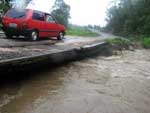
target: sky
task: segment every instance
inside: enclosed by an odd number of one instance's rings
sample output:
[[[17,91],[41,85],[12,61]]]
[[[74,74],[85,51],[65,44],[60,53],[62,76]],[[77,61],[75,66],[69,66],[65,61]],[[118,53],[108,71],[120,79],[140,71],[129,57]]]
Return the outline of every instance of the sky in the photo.
[[[107,8],[110,4],[110,1],[112,0],[65,0],[66,3],[71,6],[71,12],[70,10],[71,17],[70,21],[72,24],[83,25],[89,25],[87,24],[95,25],[99,25],[104,26],[106,23],[105,19],[106,17],[106,12]]]
[[[48,13],[50,13],[53,5],[54,5],[55,1],[56,0],[44,0],[44,3],[43,0],[33,0],[28,4],[27,8],[30,9],[32,9],[42,11]],[[22,0],[23,1],[25,0]],[[20,1],[21,1],[21,0],[20,0]]]

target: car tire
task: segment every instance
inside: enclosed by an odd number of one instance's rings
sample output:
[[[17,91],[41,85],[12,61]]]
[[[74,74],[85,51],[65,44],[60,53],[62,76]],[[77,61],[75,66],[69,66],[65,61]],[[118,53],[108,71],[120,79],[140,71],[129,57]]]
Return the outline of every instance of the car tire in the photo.
[[[63,40],[64,38],[64,33],[62,32],[61,31],[57,37],[58,40]]]
[[[38,32],[34,30],[31,32],[30,38],[33,42],[34,41],[38,40]]]

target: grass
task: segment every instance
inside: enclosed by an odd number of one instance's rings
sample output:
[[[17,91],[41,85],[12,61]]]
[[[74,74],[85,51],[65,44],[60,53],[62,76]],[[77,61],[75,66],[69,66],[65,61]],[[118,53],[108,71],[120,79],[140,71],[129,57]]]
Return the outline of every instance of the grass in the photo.
[[[131,41],[127,39],[123,38],[113,38],[111,39],[107,39],[106,42],[112,45],[114,44],[121,45],[130,45],[131,43]]]
[[[114,50],[131,50],[133,46],[133,44],[130,40],[123,38],[115,38],[115,37],[111,39],[107,39],[106,42],[110,45],[110,49],[111,48]]]
[[[111,45],[127,46],[131,45],[135,45],[136,47],[140,47],[148,49],[150,49],[150,37],[142,36],[141,37],[127,38],[128,39],[122,38],[116,38],[108,39],[105,41]]]
[[[146,48],[150,48],[150,37],[148,38],[144,38],[142,42],[143,47]]]
[[[144,48],[150,49],[150,37],[146,36],[138,36],[137,38],[137,36],[133,38],[128,38],[136,44],[139,44],[140,45]]]
[[[87,29],[83,28],[72,28],[67,30],[67,35],[74,36],[78,36],[91,37],[89,36],[95,37],[101,35],[95,32],[93,32]]]

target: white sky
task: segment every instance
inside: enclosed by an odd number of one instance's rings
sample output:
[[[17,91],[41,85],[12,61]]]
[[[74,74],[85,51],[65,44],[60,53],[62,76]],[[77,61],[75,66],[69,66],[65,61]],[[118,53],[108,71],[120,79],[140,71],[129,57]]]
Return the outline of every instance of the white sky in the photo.
[[[28,4],[27,9],[32,9],[45,12],[48,13],[52,12],[51,11],[51,7],[54,5],[55,1],[56,0],[44,0],[44,2],[41,0],[33,0]],[[22,4],[23,2],[24,1],[26,0],[18,0],[21,1]]]
[[[107,23],[105,22],[106,12],[107,6],[108,6],[111,0],[65,0],[66,3],[71,6],[71,10],[70,15],[71,13],[71,18],[70,22],[73,24],[82,25],[89,25],[87,24],[95,25],[99,25],[103,26]]]

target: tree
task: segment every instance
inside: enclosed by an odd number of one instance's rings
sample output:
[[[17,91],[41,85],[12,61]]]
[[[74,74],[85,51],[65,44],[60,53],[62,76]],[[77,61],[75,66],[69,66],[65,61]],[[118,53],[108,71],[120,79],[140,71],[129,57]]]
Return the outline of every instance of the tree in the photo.
[[[69,20],[70,16],[70,6],[65,3],[64,0],[56,0],[54,5],[53,8],[52,14],[59,23],[65,25],[63,26],[68,27]]]
[[[150,0],[119,0],[119,2],[118,3],[113,5],[108,11],[108,14],[107,19],[108,23],[106,28],[114,33],[123,35],[138,34],[146,35],[150,35],[150,4]]]
[[[9,6],[9,0],[2,0],[2,3],[0,5],[0,10],[4,11],[4,12],[8,10]]]

